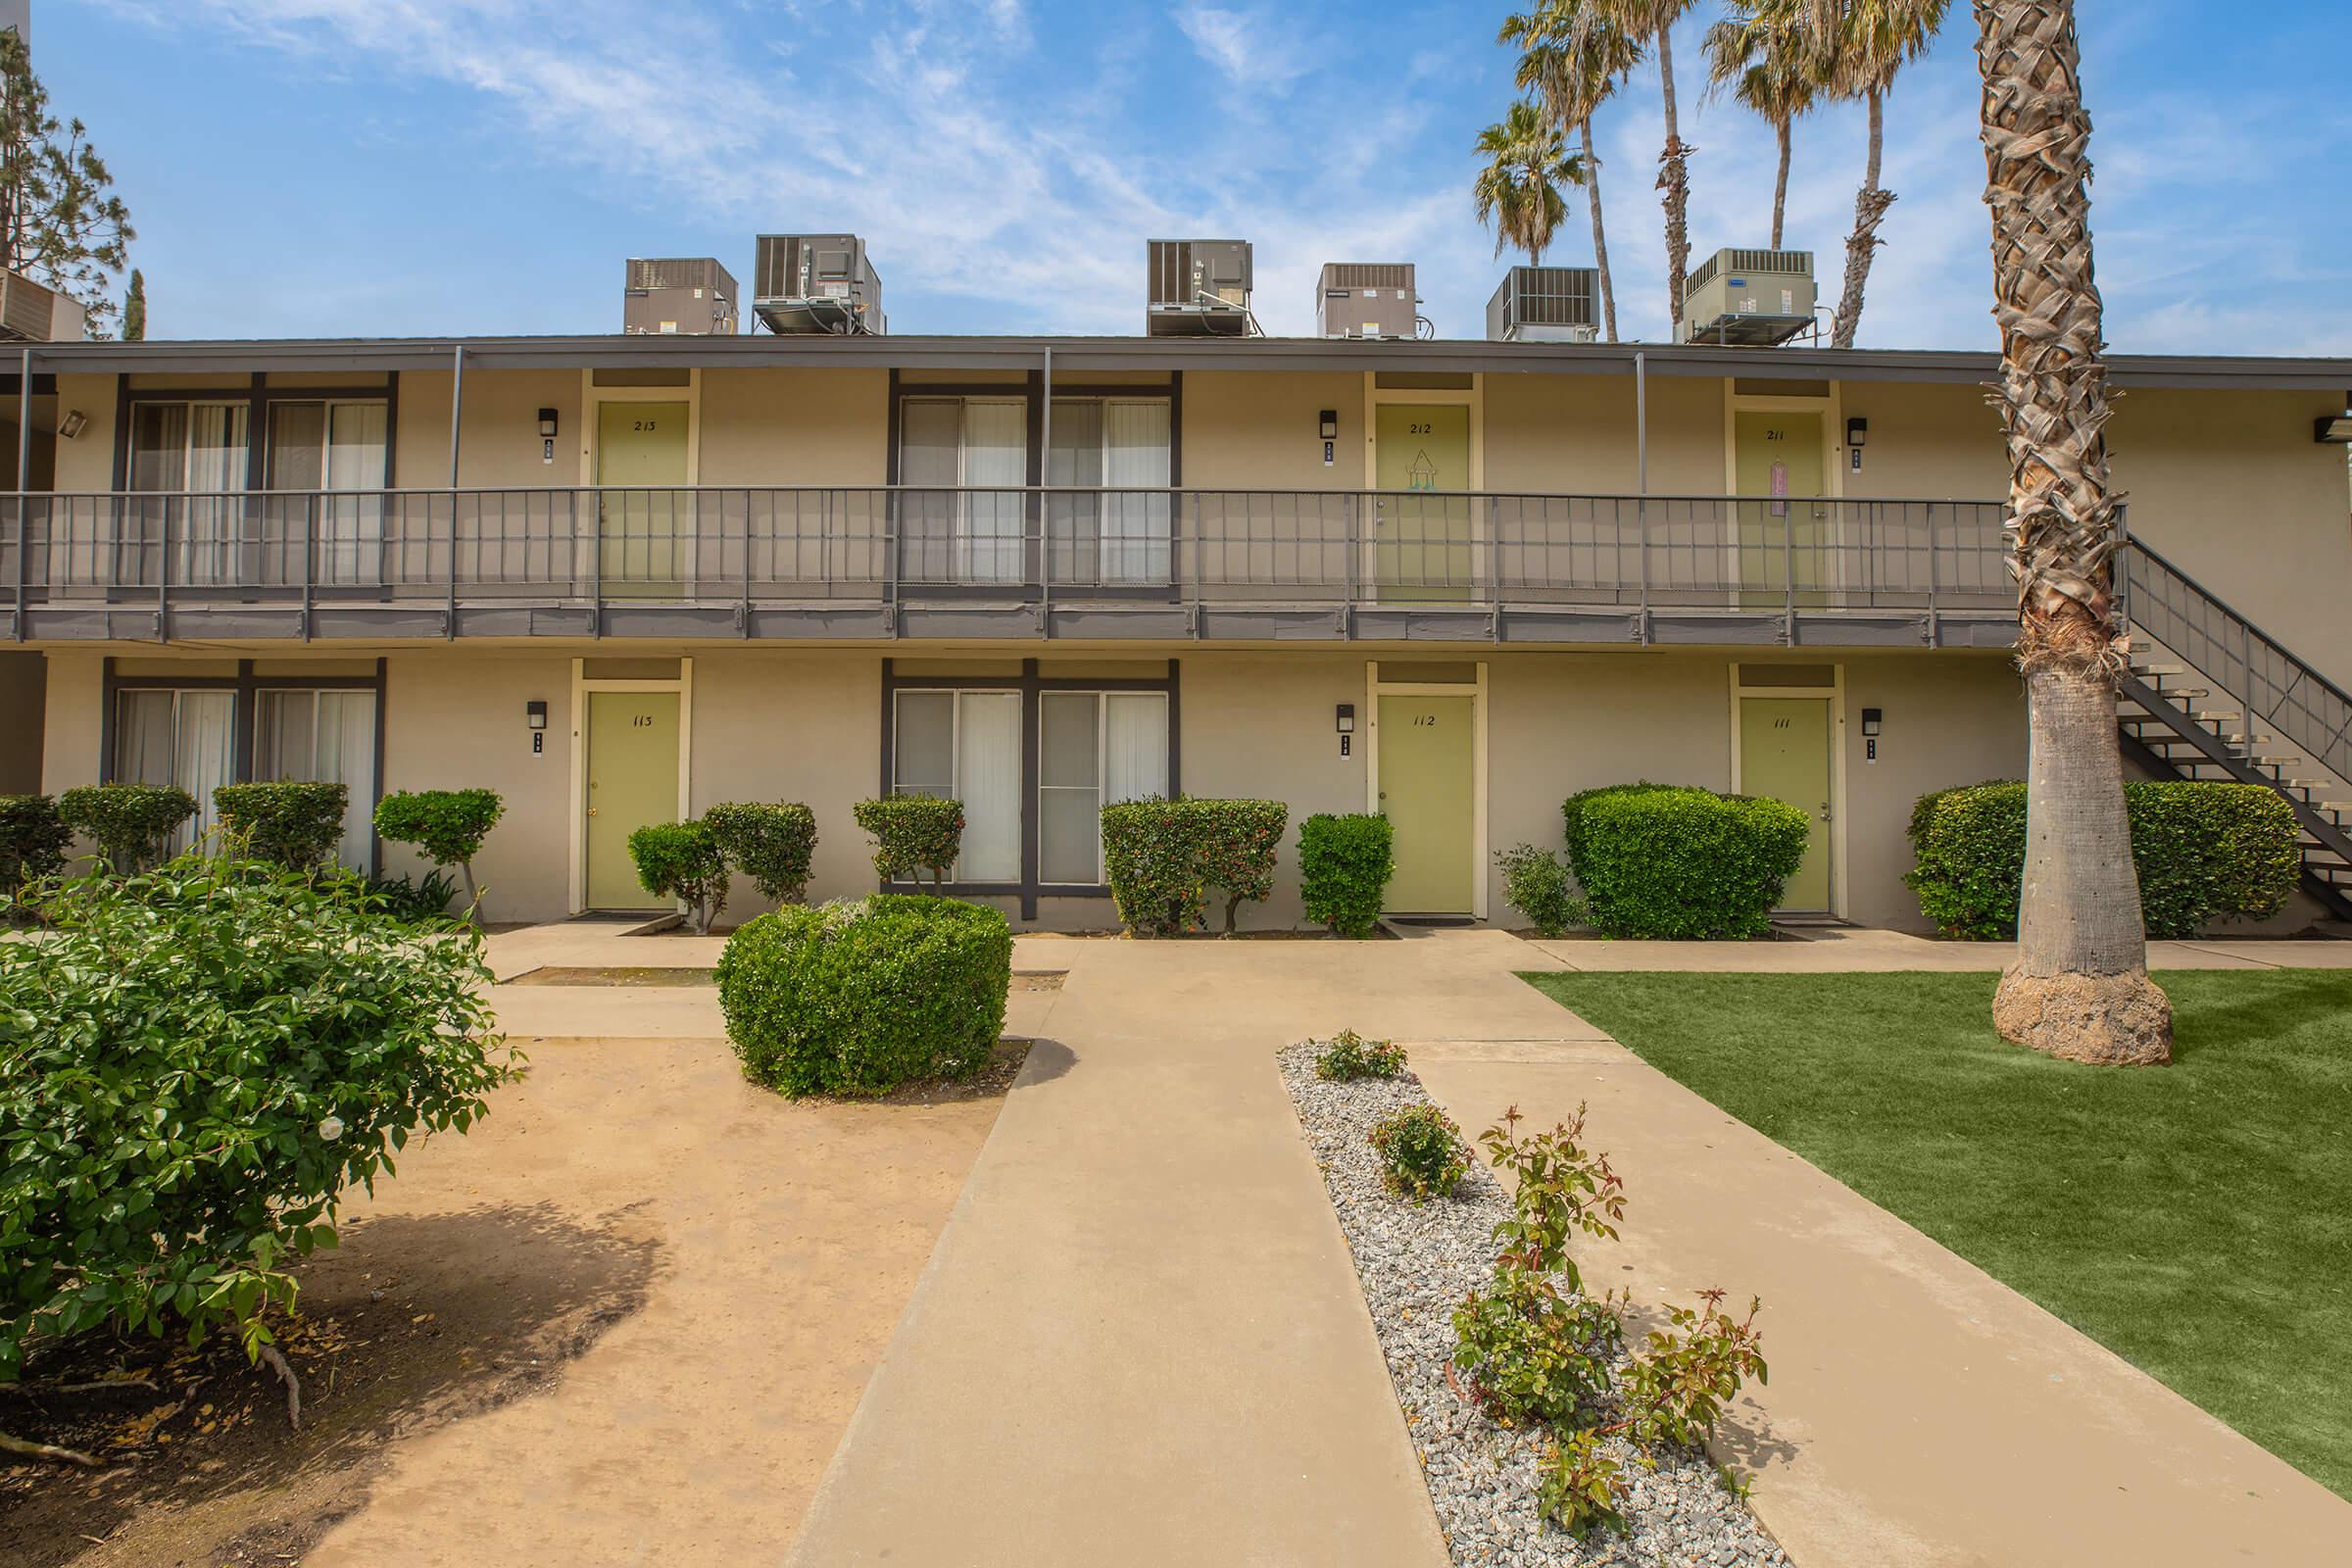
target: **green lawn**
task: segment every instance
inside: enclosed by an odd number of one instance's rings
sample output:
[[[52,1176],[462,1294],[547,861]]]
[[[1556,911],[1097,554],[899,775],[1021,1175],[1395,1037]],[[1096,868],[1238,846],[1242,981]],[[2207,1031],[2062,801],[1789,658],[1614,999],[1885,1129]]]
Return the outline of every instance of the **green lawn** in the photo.
[[[2352,1497],[2352,971],[2162,973],[2176,1007],[2176,1064],[2158,1069],[2094,1068],[2054,1061],[1998,1041],[1987,1022],[1994,976],[1916,973],[1813,975],[1548,974],[1525,977],[1673,1077],[2005,1282],[2341,1494]]]

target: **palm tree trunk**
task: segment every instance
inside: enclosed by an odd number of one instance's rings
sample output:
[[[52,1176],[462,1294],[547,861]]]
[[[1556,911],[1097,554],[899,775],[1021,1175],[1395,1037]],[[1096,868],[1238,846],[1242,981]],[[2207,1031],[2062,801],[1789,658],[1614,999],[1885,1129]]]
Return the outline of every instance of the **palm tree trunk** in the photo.
[[[1996,318],[2002,337],[2002,406],[2013,475],[2009,528],[2021,597],[2019,662],[2026,678],[2030,741],[2028,845],[2021,891],[2018,956],[1995,992],[1993,1021],[2006,1038],[2061,1057],[2102,1063],[2156,1063],[2170,1060],[2171,1005],[2147,975],[2144,928],[2124,800],[2116,723],[2116,677],[2128,657],[2128,640],[2114,613],[2112,555],[2119,541],[2103,431],[2110,413],[2102,355],[2102,304],[2094,279],[2087,192],[2089,122],[2081,105],[2073,0],[1977,0]]]
[[[1593,239],[1593,247],[1606,340],[1616,344],[1618,335],[1611,272],[1606,250],[1602,201],[1599,185],[1600,163],[1594,151],[1590,117],[1578,125],[1586,170]]]
[[[1679,330],[1682,318],[1690,250],[1687,222],[1688,185],[1687,161],[1690,150],[1680,138],[1669,26],[1659,28],[1655,34],[1664,104],[1665,140],[1656,188],[1663,192],[1670,307],[1669,314],[1670,331]]]
[[[1777,252],[1783,247],[1786,203],[1791,161],[1791,122],[1785,119],[1777,122],[1778,168],[1772,215],[1770,249]]]
[[[1895,195],[1880,188],[1883,142],[1883,92],[1875,87],[1868,94],[1868,147],[1865,179],[1857,194],[1854,228],[1846,243],[1846,261],[1841,296],[1833,328],[1833,348],[1852,348],[1863,308],[1865,288],[1874,251],[1880,243],[1876,232]]]

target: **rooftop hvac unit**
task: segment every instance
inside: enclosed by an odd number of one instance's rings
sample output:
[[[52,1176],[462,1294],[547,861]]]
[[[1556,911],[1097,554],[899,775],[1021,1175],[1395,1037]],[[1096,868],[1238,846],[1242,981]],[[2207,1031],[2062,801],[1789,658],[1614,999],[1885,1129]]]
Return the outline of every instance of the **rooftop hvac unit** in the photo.
[[[1597,269],[1517,265],[1508,270],[1487,305],[1487,338],[1496,341],[1593,343],[1599,336],[1599,293]]]
[[[624,289],[623,334],[734,335],[738,329],[739,293],[735,280],[716,260],[708,258],[629,259]]]
[[[0,270],[0,339],[35,342],[77,341],[84,336],[84,306],[71,296],[48,288],[14,270]]]
[[[1149,336],[1248,336],[1256,330],[1250,309],[1252,280],[1252,250],[1249,242],[1238,240],[1149,240],[1148,245],[1148,300],[1146,329]]]
[[[758,319],[777,334],[882,334],[887,328],[880,303],[881,282],[858,236],[844,234],[765,235],[757,237],[754,307]]]
[[[1689,274],[1678,337],[1683,342],[1773,347],[1813,328],[1816,295],[1810,252],[1729,248],[1717,251]]]
[[[1321,270],[1317,294],[1317,328],[1320,336],[1342,338],[1411,338],[1419,334],[1418,299],[1413,264],[1325,264]]]

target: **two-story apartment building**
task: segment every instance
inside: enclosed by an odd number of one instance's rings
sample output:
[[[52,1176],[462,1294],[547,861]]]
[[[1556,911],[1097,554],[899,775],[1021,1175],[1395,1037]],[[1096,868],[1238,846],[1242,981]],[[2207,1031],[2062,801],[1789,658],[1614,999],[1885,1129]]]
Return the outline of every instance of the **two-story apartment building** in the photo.
[[[624,851],[628,830],[732,799],[804,800],[818,815],[815,898],[873,885],[851,803],[890,789],[956,793],[970,821],[955,885],[1041,927],[1108,925],[1095,817],[1102,802],[1147,794],[1268,797],[1308,812],[1385,809],[1397,824],[1396,911],[1504,918],[1493,852],[1559,841],[1559,802],[1574,789],[1642,777],[1781,796],[1818,821],[1789,908],[1917,927],[1903,825],[1923,790],[2022,772],[2025,736],[2000,526],[2008,474],[1984,354],[1425,341],[594,335],[590,337],[39,345],[0,388],[20,432],[22,495],[0,499],[0,640],[45,656],[39,773],[50,791],[104,778],[179,781],[201,799],[229,778],[321,775],[351,784],[350,863],[400,870],[413,862],[369,836],[368,803],[395,788],[489,785],[509,806],[477,866],[494,919],[646,907]],[[2314,425],[2345,411],[2352,361],[2122,357],[2112,444],[2134,544],[2125,558],[2135,619],[2206,681],[2177,715],[2244,766],[2270,768],[2323,828],[2344,798],[2352,557],[2343,456]],[[2187,764],[2210,748],[2135,718],[2136,761]],[[1259,923],[1298,918],[1288,851],[1283,885]]]

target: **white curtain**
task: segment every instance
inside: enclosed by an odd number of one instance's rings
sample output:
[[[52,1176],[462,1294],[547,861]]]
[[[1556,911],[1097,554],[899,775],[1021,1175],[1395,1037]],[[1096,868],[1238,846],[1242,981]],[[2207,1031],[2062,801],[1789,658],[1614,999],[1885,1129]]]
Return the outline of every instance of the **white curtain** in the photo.
[[[318,571],[322,581],[342,583],[373,582],[378,577],[384,503],[380,493],[385,475],[386,407],[378,403],[340,403],[330,406],[325,486],[332,493],[324,503]]]
[[[1164,492],[1170,481],[1169,405],[1163,401],[1112,401],[1103,406],[1103,484],[1113,489],[1153,489],[1162,493],[1134,495],[1105,494],[1102,518],[1102,572],[1105,582],[1159,583],[1170,580],[1170,499]]]
[[[365,690],[286,690],[262,692],[256,725],[256,776],[265,780],[306,780],[346,785],[346,810],[336,856],[339,864],[364,873],[371,867],[371,817],[375,779],[374,694]]]
[[[1114,693],[1106,695],[1103,755],[1103,800],[1108,803],[1165,797],[1168,789],[1168,709],[1165,695],[1154,693]]]
[[[244,405],[198,404],[188,407],[189,445],[185,483],[190,494],[180,530],[178,581],[194,584],[217,584],[237,582],[240,503],[222,492],[244,491],[247,481],[247,409]]]
[[[1024,404],[1016,401],[972,399],[963,404],[963,496],[958,520],[960,580],[979,583],[1014,583],[1022,580],[1022,546],[1027,462]]]
[[[964,806],[965,825],[956,879],[969,882],[1014,881],[1020,876],[1020,772],[1021,698],[1015,693],[960,693],[956,760],[956,794]]]
[[[204,690],[177,692],[172,780],[197,802],[197,814],[174,835],[172,846],[174,853],[183,850],[219,825],[212,791],[232,781],[234,762],[234,692]]]
[[[167,786],[174,781],[172,745],[174,694],[167,690],[131,690],[120,694],[113,778],[118,782]]]

